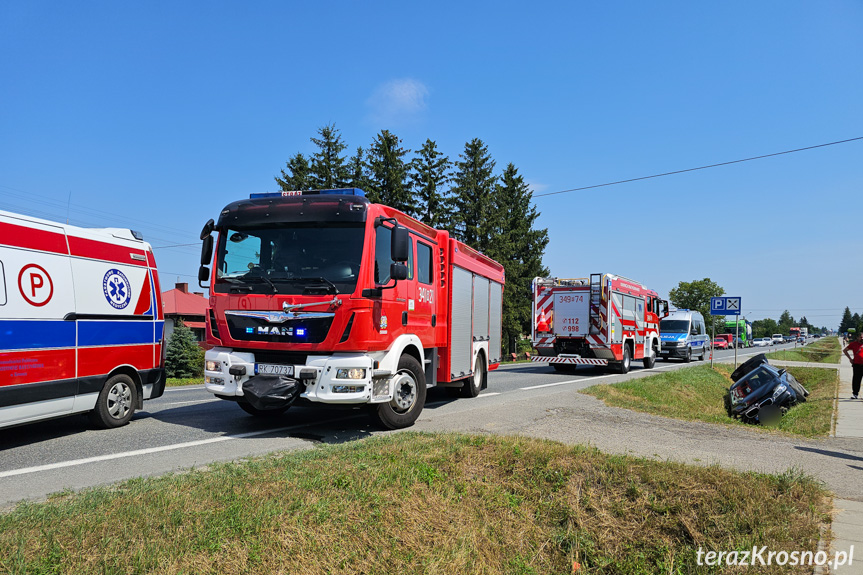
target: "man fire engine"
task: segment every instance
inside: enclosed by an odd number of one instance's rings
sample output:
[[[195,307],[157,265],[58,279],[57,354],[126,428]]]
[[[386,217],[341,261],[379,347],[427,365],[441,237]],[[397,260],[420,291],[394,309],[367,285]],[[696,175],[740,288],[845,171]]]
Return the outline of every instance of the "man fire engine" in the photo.
[[[564,371],[578,365],[590,365],[614,367],[621,373],[628,373],[632,359],[641,360],[646,368],[652,368],[660,351],[659,318],[667,313],[667,302],[659,298],[656,292],[633,280],[611,274],[597,274],[577,279],[535,278],[532,283],[533,309],[532,342],[538,353],[531,361],[549,363],[556,371]]]
[[[346,189],[253,194],[251,199],[234,202],[223,209],[217,223],[210,220],[204,228],[200,282],[209,281],[208,342],[215,346],[206,353],[205,388],[218,397],[237,402],[245,412],[258,416],[280,415],[297,400],[329,404],[370,404],[379,423],[390,429],[412,426],[424,406],[427,387],[439,385],[474,398],[486,384],[487,372],[497,367],[500,361],[501,311],[504,271],[501,265],[449,236],[389,207],[369,202],[360,189]],[[219,232],[215,249],[212,231]]]

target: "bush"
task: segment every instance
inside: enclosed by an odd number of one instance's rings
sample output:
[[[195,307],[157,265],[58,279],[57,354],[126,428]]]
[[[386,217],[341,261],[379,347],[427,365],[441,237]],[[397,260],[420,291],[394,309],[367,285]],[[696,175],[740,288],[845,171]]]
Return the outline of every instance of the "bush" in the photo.
[[[182,320],[178,320],[167,346],[166,357],[166,365],[167,377],[180,378],[201,377],[203,373],[205,351],[198,346],[192,331],[183,324]]]

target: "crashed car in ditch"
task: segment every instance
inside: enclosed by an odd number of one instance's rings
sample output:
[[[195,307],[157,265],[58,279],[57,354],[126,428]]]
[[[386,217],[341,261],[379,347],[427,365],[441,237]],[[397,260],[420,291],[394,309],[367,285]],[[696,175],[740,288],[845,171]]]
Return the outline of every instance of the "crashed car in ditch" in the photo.
[[[809,392],[790,374],[784,369],[778,369],[770,365],[764,354],[759,354],[741,365],[730,375],[733,383],[725,395],[725,408],[729,416],[750,424],[775,424],[793,406],[805,402]]]

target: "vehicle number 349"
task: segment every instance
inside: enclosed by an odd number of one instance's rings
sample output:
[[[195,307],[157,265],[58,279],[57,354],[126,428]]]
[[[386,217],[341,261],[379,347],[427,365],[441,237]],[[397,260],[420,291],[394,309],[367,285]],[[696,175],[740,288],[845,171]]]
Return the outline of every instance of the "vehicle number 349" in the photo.
[[[419,296],[418,298],[420,302],[434,303],[434,290],[427,288],[419,288]]]

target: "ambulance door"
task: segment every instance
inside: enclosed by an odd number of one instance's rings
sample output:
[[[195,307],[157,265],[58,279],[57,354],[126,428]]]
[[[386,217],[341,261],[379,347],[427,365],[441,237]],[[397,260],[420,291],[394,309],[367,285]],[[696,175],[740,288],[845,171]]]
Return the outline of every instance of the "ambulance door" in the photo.
[[[76,324],[74,320],[75,304],[66,237],[62,227],[0,214],[0,330],[0,426],[60,415],[71,412],[78,387],[76,368]]]

